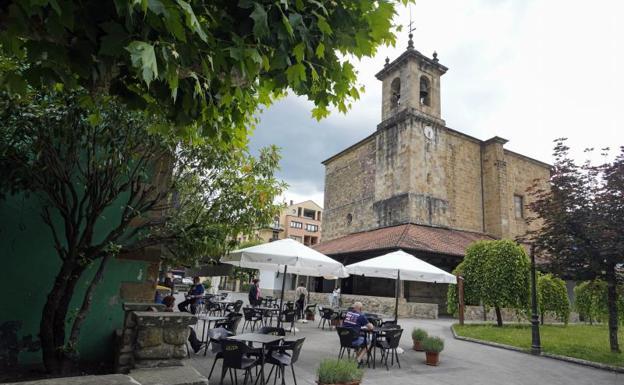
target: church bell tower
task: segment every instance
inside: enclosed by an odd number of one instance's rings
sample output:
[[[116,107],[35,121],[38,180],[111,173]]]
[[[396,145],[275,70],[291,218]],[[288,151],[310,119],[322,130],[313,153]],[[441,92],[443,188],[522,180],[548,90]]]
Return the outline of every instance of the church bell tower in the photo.
[[[410,32],[407,50],[391,63],[387,58],[383,69],[375,75],[382,83],[382,122],[405,110],[409,110],[417,114],[421,114],[443,125],[445,124],[441,117],[440,90],[440,77],[447,71],[447,67],[440,64],[435,51],[431,59],[414,49],[412,36]]]

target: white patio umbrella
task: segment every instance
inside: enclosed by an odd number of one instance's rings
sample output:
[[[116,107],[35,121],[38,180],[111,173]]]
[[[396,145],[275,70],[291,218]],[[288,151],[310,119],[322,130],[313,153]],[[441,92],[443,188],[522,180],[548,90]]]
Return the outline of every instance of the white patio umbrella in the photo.
[[[398,306],[399,288],[400,280],[417,281],[435,283],[456,283],[456,277],[453,275],[416,257],[401,250],[400,250],[383,255],[346,266],[346,270],[353,275],[360,275],[372,277],[396,279],[395,288],[396,295],[395,306],[395,321],[398,316]]]
[[[284,274],[283,278],[280,305],[280,313],[282,308],[285,284],[285,276],[287,272],[294,274],[313,276],[325,276],[346,277],[349,275],[342,264],[292,239],[284,239],[234,251],[221,258],[221,262],[241,267],[280,272]]]

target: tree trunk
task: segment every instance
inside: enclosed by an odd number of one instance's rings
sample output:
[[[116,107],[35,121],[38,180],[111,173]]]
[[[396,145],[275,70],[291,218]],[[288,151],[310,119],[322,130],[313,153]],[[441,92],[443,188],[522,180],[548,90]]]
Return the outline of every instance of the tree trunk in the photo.
[[[61,266],[60,270],[55,279],[54,285],[48,294],[46,302],[43,309],[41,318],[39,336],[41,344],[43,361],[47,371],[51,373],[59,373],[61,368],[59,357],[59,352],[63,352],[58,349],[57,341],[64,341],[64,327],[60,331],[54,326],[54,321],[57,316],[57,312],[66,293],[67,284],[71,277],[74,266],[73,262],[64,261]]]
[[[92,304],[93,297],[95,290],[103,278],[103,274],[111,255],[107,253],[101,260],[100,265],[94,276],[86,289],[80,309],[73,322],[70,334],[68,340],[68,344],[72,349],[67,354],[62,367],[63,371],[68,371],[71,367],[71,365],[77,357],[76,354],[75,355],[81,328]]]
[[[541,325],[545,325],[544,324],[545,313],[541,313],[541,317],[539,318],[541,318],[540,323],[541,321]]]
[[[503,322],[502,317],[501,310],[499,306],[495,306],[495,310],[497,321],[497,326],[501,327],[503,326]]]
[[[606,279],[607,283],[608,305],[609,321],[608,319],[609,329],[609,334],[610,348],[611,352],[618,353],[620,352],[618,341],[618,323],[617,300],[618,294],[616,288],[616,283],[615,266],[609,266],[607,270]]]

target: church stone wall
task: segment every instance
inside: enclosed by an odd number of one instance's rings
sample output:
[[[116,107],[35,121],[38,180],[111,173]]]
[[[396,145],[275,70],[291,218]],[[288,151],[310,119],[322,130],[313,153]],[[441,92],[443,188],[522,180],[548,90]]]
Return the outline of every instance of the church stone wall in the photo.
[[[356,146],[346,151],[336,158],[327,162],[326,167],[323,222],[323,240],[329,240],[352,233],[370,229],[377,219],[373,217],[372,205],[374,198],[375,176],[375,139],[372,137],[365,140]],[[350,214],[351,223],[347,222]]]
[[[535,222],[528,225],[526,218],[535,215],[529,210],[528,205],[535,200],[526,190],[532,186],[537,179],[540,183],[544,184],[550,179],[550,167],[540,162],[535,161],[509,151],[505,151],[505,158],[507,162],[507,170],[508,174],[507,179],[508,186],[507,187],[508,195],[507,199],[509,203],[508,212],[508,217],[510,218],[509,233],[505,237],[512,238],[523,235],[529,230],[533,230],[540,226],[540,222]],[[524,206],[524,218],[516,218],[513,199],[515,195],[523,196]]]

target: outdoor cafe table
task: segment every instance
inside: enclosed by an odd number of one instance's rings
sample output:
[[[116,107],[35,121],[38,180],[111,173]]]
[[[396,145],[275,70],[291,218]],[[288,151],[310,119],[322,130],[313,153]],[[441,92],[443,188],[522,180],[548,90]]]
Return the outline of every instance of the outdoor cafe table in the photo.
[[[244,333],[234,336],[228,337],[228,339],[250,343],[257,343],[261,344],[262,348],[261,361],[261,384],[265,384],[264,370],[265,356],[265,345],[273,343],[284,339],[284,336],[278,336],[270,334],[248,333]]]
[[[206,328],[207,325],[209,330],[210,328],[210,323],[212,322],[223,321],[228,319],[228,317],[222,316],[205,316],[199,315],[201,316],[197,316],[198,320],[203,321],[201,340],[202,346],[206,347],[205,348],[204,356],[206,356],[209,341],[206,341],[205,336],[206,331],[207,327]]]

